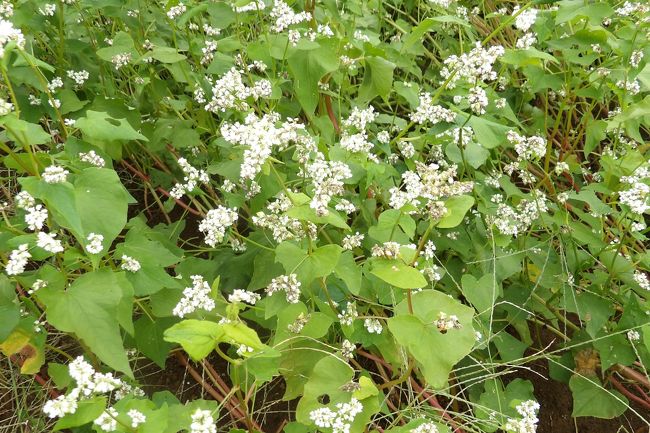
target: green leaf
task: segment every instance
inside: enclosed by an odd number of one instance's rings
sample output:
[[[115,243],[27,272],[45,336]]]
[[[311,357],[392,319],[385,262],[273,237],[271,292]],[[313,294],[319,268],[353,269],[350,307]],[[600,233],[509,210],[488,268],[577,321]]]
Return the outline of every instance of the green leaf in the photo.
[[[326,216],[318,216],[313,208],[311,208],[309,204],[302,204],[304,205],[294,206],[286,212],[287,216],[303,221],[309,221],[318,224],[329,224],[335,227],[349,230],[349,227],[337,211],[330,210]]]
[[[45,144],[51,142],[52,138],[50,134],[46,133],[40,125],[27,122],[19,119],[13,115],[8,115],[0,118],[0,124],[4,125],[7,132],[7,136],[14,141],[26,145],[30,145]]]
[[[219,342],[223,340],[225,333],[221,325],[210,321],[189,319],[180,322],[167,329],[164,333],[164,337],[165,341],[176,343],[180,344],[183,348],[190,356],[194,360],[201,360],[208,356],[214,349]]]
[[[427,281],[421,272],[399,260],[392,260],[378,259],[373,261],[371,273],[387,283],[399,288],[406,289],[412,289],[425,287],[428,284]]]
[[[0,344],[7,339],[7,338],[18,324],[20,320],[20,306],[17,302],[15,291],[8,279],[3,273],[0,277]]]
[[[326,276],[332,273],[338,262],[343,249],[338,245],[330,244],[315,249],[308,253],[293,243],[289,242],[283,242],[276,247],[276,261],[282,264],[287,273],[296,273],[303,284],[308,285],[313,279]]]
[[[75,127],[80,129],[88,140],[97,140],[110,142],[120,140],[126,141],[135,140],[149,141],[146,137],[134,129],[126,119],[115,119],[105,112],[100,112],[88,110],[85,117],[79,118],[75,123]]]
[[[437,227],[440,228],[452,228],[458,226],[463,220],[468,211],[470,210],[474,203],[474,197],[466,195],[462,195],[460,196],[455,196],[450,198],[445,201],[445,206],[449,212],[438,222]]]
[[[105,268],[100,270],[84,274],[75,280],[67,290],[51,290],[44,288],[39,291],[39,297],[47,307],[46,311],[48,322],[58,329],[64,332],[72,332],[88,346],[98,358],[112,368],[125,373],[132,377],[132,372],[123,345],[118,322],[116,319],[125,288],[131,288],[123,273],[116,273]]]
[[[150,54],[153,58],[163,63],[167,63],[169,64],[179,62],[185,60],[187,56],[178,53],[176,49],[169,47],[155,47]]]
[[[585,377],[576,374],[571,377],[569,384],[573,397],[573,407],[572,416],[577,417],[587,416],[599,418],[610,419],[620,416],[627,410],[628,404],[628,400],[616,390],[607,390],[603,388],[597,377]]]
[[[164,368],[167,357],[172,347],[170,343],[164,340],[164,330],[173,324],[174,319],[170,318],[158,318],[152,321],[149,317],[144,316],[134,322],[136,348],[162,368]]]
[[[318,104],[319,95],[318,83],[324,75],[337,69],[338,67],[339,58],[333,43],[327,43],[323,42],[317,49],[305,51],[297,50],[288,59],[288,65],[289,71],[293,77],[293,88],[299,103],[307,115],[313,114]]]
[[[340,255],[339,261],[336,266],[334,271],[337,277],[338,277],[344,281],[348,289],[353,294],[357,295],[360,293],[362,280],[362,272],[361,267],[356,264],[353,253],[351,251],[347,251]]]
[[[429,290],[417,293],[412,296],[413,314],[410,314],[407,300],[403,301],[396,307],[395,316],[388,319],[388,327],[398,343],[406,348],[421,366],[421,370],[428,384],[437,389],[443,388],[447,382],[449,374],[454,365],[471,352],[475,341],[474,330],[472,326],[473,310],[445,294],[437,291]],[[450,315],[456,315],[462,327],[458,329],[450,329],[444,334],[439,331],[435,324],[441,312]]]
[[[60,184],[49,184],[43,181],[32,177],[19,179],[22,186],[31,194],[45,203],[57,223],[71,231],[82,245],[86,245],[88,233],[98,233],[104,237],[103,245],[106,250],[126,225],[128,203],[132,201],[131,196],[123,186],[116,172],[110,169],[92,167],[85,169],[73,179],[74,186],[67,182]]]
[[[103,413],[106,407],[107,400],[106,397],[95,397],[91,399],[79,401],[76,411],[71,414],[67,414],[58,421],[53,428],[53,431],[57,431],[74,427],[77,427],[92,422]]]
[[[376,96],[379,96],[386,101],[389,94],[392,88],[393,76],[393,72],[396,66],[395,64],[381,57],[370,56],[365,58],[366,67],[363,81],[359,90],[359,99],[364,102],[372,99]]]

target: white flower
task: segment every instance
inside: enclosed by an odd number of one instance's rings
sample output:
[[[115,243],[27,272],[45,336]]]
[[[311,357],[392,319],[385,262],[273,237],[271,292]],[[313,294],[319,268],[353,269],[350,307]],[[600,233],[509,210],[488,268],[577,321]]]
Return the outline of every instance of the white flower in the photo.
[[[105,432],[113,432],[117,427],[117,420],[115,419],[118,415],[118,413],[113,407],[109,407],[97,418],[94,420],[94,424],[98,426],[102,430]]]
[[[5,271],[8,276],[17,275],[23,273],[31,255],[28,251],[28,244],[20,244],[19,247],[11,252]]]
[[[86,246],[86,251],[91,254],[99,254],[104,249],[102,244],[104,239],[103,235],[94,233],[90,233],[87,237],[88,242]]]
[[[288,275],[282,275],[273,279],[266,289],[266,291],[269,296],[279,291],[285,291],[287,302],[294,304],[299,302],[301,284],[298,280],[296,274],[292,274]]]
[[[43,412],[50,418],[59,418],[69,414],[75,413],[78,406],[76,396],[72,394],[68,395],[61,395],[55,399],[47,401],[43,407]]]
[[[202,309],[206,311],[212,311],[215,307],[215,301],[210,298],[211,288],[209,284],[205,282],[202,276],[198,275],[191,276],[192,282],[192,286],[186,287],[183,291],[183,297],[178,303],[173,310],[173,314],[181,318],[199,309]]]
[[[524,34],[524,35],[517,39],[515,46],[519,49],[527,49],[533,46],[536,42],[536,37],[534,33],[529,32]]]
[[[14,41],[19,48],[24,49],[25,39],[20,29],[16,29],[10,21],[0,18],[0,59],[4,57],[4,53],[6,44],[11,41]]]
[[[180,199],[185,193],[193,191],[196,187],[198,183],[209,183],[209,175],[203,170],[197,169],[189,164],[185,158],[179,158],[178,163],[184,174],[184,183],[177,183],[170,192],[170,194],[173,198]]]
[[[105,167],[105,160],[93,150],[91,150],[88,152],[79,154],[80,160],[84,162],[88,163],[96,167]]]
[[[226,229],[232,226],[238,220],[238,215],[235,208],[230,209],[220,206],[207,212],[206,218],[199,224],[199,231],[205,234],[205,243],[213,247],[218,243],[222,242],[224,238]]]
[[[337,411],[333,411],[327,407],[315,409],[310,412],[310,418],[318,428],[331,428],[333,433],[349,433],[352,424],[356,416],[363,411],[363,406],[356,398],[352,398],[349,403],[338,403],[336,406]]]
[[[60,166],[55,165],[51,165],[46,167],[42,175],[44,182],[52,184],[57,183],[61,183],[66,182],[69,171]]]
[[[642,272],[638,270],[634,272],[633,278],[642,289],[650,291],[650,281],[648,277],[645,273]]]
[[[401,245],[396,242],[389,241],[384,243],[380,246],[381,245],[373,245],[371,252],[372,257],[377,257],[389,259],[396,259],[400,254],[400,249]]]
[[[344,185],[343,180],[351,177],[352,173],[348,165],[339,161],[328,161],[324,159],[322,154],[318,153],[316,158],[313,163],[308,164],[305,170],[307,176],[312,180],[314,187],[314,195],[310,203],[310,207],[315,210],[316,214],[320,216],[325,216],[329,214],[328,205],[334,196],[343,193],[344,189]]]
[[[32,285],[32,287],[28,290],[28,294],[32,294],[36,292],[42,288],[47,287],[48,283],[45,281],[41,279],[37,279]]]
[[[228,300],[229,302],[234,303],[238,302],[240,303],[244,302],[254,306],[262,297],[258,294],[250,291],[239,289],[235,289],[232,294],[229,295]]]
[[[27,209],[35,206],[35,199],[26,191],[21,191],[16,195],[14,199],[15,203],[18,208]]]
[[[93,376],[93,391],[96,393],[107,393],[113,391],[121,386],[122,382],[117,378],[114,377],[112,373],[102,373],[96,372]]]
[[[546,153],[546,141],[543,137],[539,136],[526,137],[520,135],[516,132],[511,130],[507,134],[507,140],[513,143],[518,156],[519,161],[528,161],[543,158]]]
[[[437,427],[434,423],[430,422],[426,422],[424,423],[419,425],[419,426],[415,428],[410,430],[410,433],[438,433],[439,431]]]
[[[470,107],[475,114],[480,115],[485,114],[485,109],[488,105],[489,101],[486,93],[484,89],[478,86],[475,86],[470,89],[468,97],[468,100]]]
[[[224,112],[228,109],[235,109],[241,111],[247,110],[249,106],[245,99],[249,98],[255,100],[271,96],[272,87],[270,81],[263,79],[256,82],[251,86],[245,84],[243,80],[245,75],[234,66],[213,84],[212,91],[212,98],[205,107],[206,110],[216,113]]]
[[[61,77],[57,76],[51,80],[47,86],[49,91],[52,93],[54,93],[56,89],[63,87],[63,81]]]
[[[139,271],[141,269],[141,265],[139,261],[131,257],[126,255],[122,255],[121,259],[122,261],[121,265],[121,269],[130,272],[134,273]]]
[[[537,430],[537,422],[538,424],[537,412],[540,407],[536,401],[532,400],[528,400],[516,406],[516,409],[522,417],[521,419],[508,418],[505,427],[508,432],[521,433],[535,433]]]
[[[439,312],[438,318],[435,322],[438,329],[442,334],[452,329],[461,329],[462,325],[456,315],[448,315],[443,312]]]
[[[433,105],[432,100],[432,94],[424,92],[419,96],[419,105],[415,112],[411,113],[411,120],[416,123],[423,124],[429,122],[433,124],[436,124],[444,121],[450,123],[454,121],[456,116],[453,112],[439,105]]]
[[[132,55],[130,52],[122,52],[124,53],[119,53],[113,56],[112,55],[111,61],[113,64],[116,70],[118,70],[123,67],[125,66],[131,61]]]
[[[634,330],[629,330],[627,333],[627,338],[632,342],[639,341],[640,339],[640,334],[638,331]]]
[[[37,246],[43,249],[48,252],[56,254],[64,251],[64,248],[62,244],[61,240],[55,239],[57,234],[49,233],[39,232],[37,236]]]
[[[644,55],[643,51],[639,50],[637,50],[632,53],[630,57],[630,66],[633,68],[637,68],[639,65],[644,56]]]
[[[141,412],[135,409],[132,409],[127,412],[127,414],[131,419],[131,427],[135,428],[139,427],[137,426],[146,422],[146,416]]]
[[[179,3],[178,5],[172,7],[167,11],[167,15],[170,20],[174,20],[175,19],[184,13],[187,9],[187,8],[183,3]]]
[[[54,3],[48,3],[43,6],[44,7],[39,7],[38,10],[41,15],[46,16],[53,16],[56,10],[56,4]]]
[[[525,32],[529,30],[534,24],[536,20],[538,9],[530,8],[525,10],[518,15],[515,20],[515,27]],[[519,9],[518,5],[513,8],[513,15],[517,13]]]
[[[39,204],[37,205],[26,209],[27,213],[25,215],[25,222],[28,226],[29,229],[33,231],[40,230],[43,228],[44,224],[48,217],[48,211],[43,205]]]
[[[503,47],[498,45],[489,47],[488,49],[483,48],[480,42],[476,42],[475,46],[469,53],[465,53],[459,56],[453,55],[444,60],[444,66],[441,71],[441,75],[443,79],[443,83],[448,81],[446,88],[454,88],[458,81],[463,80],[475,85],[477,81],[492,81],[497,78],[497,74],[492,68],[498,57],[502,56],[505,51]]]
[[[3,116],[8,114],[12,112],[13,110],[13,104],[8,101],[6,101],[2,99],[0,99],[0,116]]]
[[[344,237],[342,241],[342,245],[343,249],[348,250],[352,250],[360,246],[363,239],[364,239],[365,235],[357,232],[353,235],[348,235]]]
[[[242,6],[236,7],[234,9],[235,12],[242,13],[252,11],[260,11],[264,10],[266,6],[263,0],[254,0],[249,3]]]
[[[192,422],[190,426],[190,433],[216,433],[217,431],[216,425],[210,411],[206,410],[197,409],[191,416]]]
[[[364,321],[364,325],[366,329],[369,333],[372,333],[381,334],[383,330],[383,328],[379,320],[370,318],[366,318]]]
[[[310,13],[305,11],[296,14],[283,0],[275,0],[273,8],[269,16],[276,21],[271,27],[272,31],[279,33],[283,31],[290,26],[303,22],[310,21],[312,17]]]
[[[358,313],[356,308],[356,304],[348,302],[346,306],[346,310],[338,314],[338,318],[341,324],[341,325],[351,326],[354,321],[358,316]]]
[[[384,144],[388,144],[390,141],[390,135],[388,131],[380,131],[377,135],[377,139],[380,143]]]
[[[76,71],[72,70],[68,70],[66,73],[68,77],[74,81],[77,86],[81,86],[88,80],[89,76],[89,72],[85,70]]]

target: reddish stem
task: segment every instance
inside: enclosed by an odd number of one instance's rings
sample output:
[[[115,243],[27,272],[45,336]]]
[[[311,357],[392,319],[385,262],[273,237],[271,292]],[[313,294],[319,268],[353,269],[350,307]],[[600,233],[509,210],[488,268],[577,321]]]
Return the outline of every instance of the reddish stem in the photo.
[[[609,377],[609,382],[623,394],[628,398],[636,402],[649,410],[650,410],[650,403],[626,389],[618,380],[613,377]]]
[[[337,134],[340,133],[340,128],[337,121],[334,111],[333,111],[331,99],[330,95],[325,95],[324,98],[328,116]]]

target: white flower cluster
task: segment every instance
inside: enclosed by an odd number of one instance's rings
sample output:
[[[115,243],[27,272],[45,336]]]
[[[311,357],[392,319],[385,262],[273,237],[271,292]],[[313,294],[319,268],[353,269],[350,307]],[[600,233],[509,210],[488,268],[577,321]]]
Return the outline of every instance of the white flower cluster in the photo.
[[[529,30],[534,24],[537,18],[538,10],[534,8],[529,8],[519,13],[515,19],[515,27],[525,32]],[[519,5],[517,5],[513,8],[512,15],[518,14],[517,13],[520,9]]]
[[[25,209],[35,206],[35,199],[26,191],[20,191],[14,198],[16,206],[20,208]]]
[[[310,21],[312,17],[310,13],[305,11],[299,13],[295,13],[290,6],[288,6],[283,0],[275,0],[274,6],[270,13],[270,17],[276,21],[271,27],[271,30],[277,33],[282,32],[290,26],[304,22]]]
[[[424,92],[419,95],[419,105],[415,112],[411,113],[411,120],[416,123],[421,124],[425,124],[429,122],[432,124],[436,124],[444,121],[449,123],[453,122],[456,116],[452,111],[439,105],[433,105],[431,93]]]
[[[376,257],[388,259],[397,259],[400,255],[400,250],[401,246],[398,242],[388,241],[390,242],[385,242],[381,245],[373,245],[371,252],[372,257]]]
[[[192,313],[198,309],[202,309],[206,311],[212,311],[215,307],[215,301],[210,296],[211,290],[210,285],[206,282],[202,276],[198,275],[191,276],[192,282],[192,286],[186,287],[183,291],[183,296],[171,313],[176,316],[182,318],[187,315]]]
[[[627,335],[628,340],[630,340],[630,342],[635,342],[640,340],[641,336],[639,332],[635,330],[629,330],[626,335]]]
[[[644,52],[640,50],[633,51],[630,57],[630,66],[633,68],[637,68],[639,65],[644,56]]]
[[[352,177],[351,171],[347,164],[339,161],[331,161],[325,160],[323,155],[318,153],[314,161],[306,166],[306,175],[312,180],[314,188],[314,195],[310,203],[310,207],[315,210],[316,214],[320,216],[325,216],[329,214],[328,206],[334,196],[342,194],[344,190],[344,185],[343,180]]]
[[[289,198],[282,192],[276,200],[266,207],[271,213],[266,213],[260,211],[252,217],[252,221],[255,226],[272,231],[272,238],[279,243],[286,240],[295,239],[302,239],[308,236],[313,239],[316,238],[317,230],[317,226],[311,222],[304,222],[286,215],[283,213],[291,208],[292,204]]]
[[[0,16],[7,17],[7,18],[13,16],[14,10],[13,5],[10,1],[6,0],[3,0],[0,4]]]
[[[105,166],[105,160],[93,150],[88,151],[90,152],[83,152],[78,155],[81,161],[92,165],[96,167],[100,167],[100,168]]]
[[[503,47],[498,45],[484,49],[479,41],[469,53],[462,54],[459,56],[453,55],[444,60],[444,65],[441,71],[441,75],[445,83],[448,79],[447,88],[454,88],[459,80],[464,80],[473,84],[479,81],[492,81],[497,78],[497,74],[493,69],[493,65],[499,57],[503,55],[505,51]]]
[[[127,255],[122,255],[121,259],[122,261],[120,268],[123,270],[134,273],[139,271],[141,269],[141,265],[139,261]]]
[[[639,82],[636,80],[631,81],[627,80],[618,80],[616,83],[616,87],[625,90],[631,95],[635,95],[639,93],[641,89],[640,86]]]
[[[134,389],[129,385],[118,378],[114,377],[112,373],[106,373],[96,372],[93,367],[80,356],[79,356],[68,365],[69,375],[76,383],[76,387],[71,390],[67,395],[60,396],[55,399],[47,401],[43,407],[43,411],[48,417],[53,418],[61,417],[75,412],[77,408],[79,400],[93,397],[97,395],[109,393],[115,391],[122,391],[115,394],[117,400],[123,397],[128,393],[132,391],[140,394],[142,390]],[[98,419],[103,422],[95,422],[99,425],[109,421],[101,415]],[[112,418],[118,415],[115,413],[111,413]]]
[[[217,431],[215,421],[210,411],[206,410],[198,409],[191,415],[190,433],[216,433]]]
[[[301,332],[305,325],[310,321],[311,315],[309,314],[305,314],[301,312],[292,324],[287,325],[287,329],[291,332],[297,334]]]
[[[379,320],[378,319],[366,318],[364,321],[364,325],[366,329],[369,333],[372,333],[381,334],[383,330],[383,328]]]
[[[132,55],[130,52],[122,52],[124,53],[119,53],[111,57],[111,63],[113,63],[115,69],[118,70],[127,65],[131,61]]]
[[[340,142],[341,147],[351,152],[370,152],[373,146],[368,140],[366,129],[369,124],[375,121],[377,115],[374,111],[374,107],[371,106],[366,109],[360,109],[356,107],[352,110],[348,118],[342,122],[344,129]]]
[[[515,46],[516,48],[525,50],[533,46],[537,41],[535,34],[531,32],[529,32],[524,34],[524,35],[517,39]]]
[[[32,207],[26,208],[25,221],[29,230],[35,231],[43,228],[44,224],[48,217],[48,211],[41,203]]]
[[[526,137],[520,135],[516,132],[511,130],[507,134],[508,141],[513,144],[518,157],[519,161],[529,161],[542,158],[546,155],[546,141],[543,137],[539,136]]]
[[[62,78],[58,76],[56,76],[48,83],[47,87],[50,92],[53,93],[59,88],[62,88],[64,84]]]
[[[167,11],[167,15],[170,20],[173,20],[177,18],[187,11],[187,7],[183,3],[179,3],[175,6],[173,6]]]
[[[354,321],[358,316],[357,308],[355,303],[348,302],[346,306],[346,310],[338,314],[338,319],[342,325],[351,326]]]
[[[310,413],[310,418],[318,428],[331,428],[333,433],[349,433],[350,431],[351,425],[357,415],[363,411],[363,405],[356,398],[352,398],[349,403],[340,403],[336,404],[336,412],[326,407],[313,410]]]
[[[634,272],[633,278],[642,289],[650,291],[650,281],[648,277],[645,273],[642,272],[638,270]]]
[[[342,246],[344,250],[352,250],[355,248],[360,247],[365,235],[357,232],[353,235],[346,235],[342,240]]]
[[[44,16],[54,16],[54,15],[56,11],[56,4],[54,3],[47,3],[40,7],[38,9],[39,13]]]
[[[0,99],[0,116],[4,116],[12,112],[13,110],[13,104],[3,99]]]
[[[246,290],[239,289],[235,289],[232,294],[229,295],[228,301],[232,303],[247,303],[251,305],[255,305],[258,300],[262,299],[260,295],[254,292]]]
[[[287,302],[294,304],[299,302],[301,284],[298,280],[296,274],[291,274],[289,275],[282,275],[273,279],[266,289],[266,294],[271,295],[280,291],[285,291],[286,298]]]
[[[456,315],[448,315],[443,312],[439,312],[438,317],[435,323],[437,328],[441,333],[445,333],[451,329],[461,329],[462,325]]]
[[[430,422],[426,422],[424,423],[419,425],[419,426],[415,428],[410,430],[410,433],[439,433],[439,431],[437,427],[434,423]]]
[[[174,199],[180,199],[185,194],[194,190],[198,183],[208,183],[209,179],[208,175],[204,170],[200,170],[190,165],[186,159],[182,157],[178,159],[178,163],[184,174],[183,183],[178,183],[171,189],[170,194]]]
[[[498,194],[492,197],[492,201],[498,204],[496,217],[488,219],[488,222],[493,223],[502,234],[516,236],[530,227],[534,221],[538,219],[540,215],[548,210],[545,197],[541,197],[534,200],[522,199],[514,209],[502,201],[503,197]]]
[[[616,9],[616,13],[621,16],[629,16],[636,13],[642,15],[649,11],[649,6],[644,3],[634,2],[625,1],[622,7]]]
[[[539,420],[537,417],[537,412],[541,406],[535,400],[527,400],[516,406],[516,411],[523,417],[520,419],[515,419],[509,418],[506,423],[505,428],[508,432],[519,433],[535,433],[537,430],[537,424]]]
[[[205,234],[205,243],[212,247],[214,247],[224,239],[226,229],[232,226],[238,220],[238,215],[235,208],[229,209],[223,206],[218,206],[218,207],[207,212],[206,218],[202,220],[198,227],[199,231]]]
[[[68,77],[74,81],[76,85],[77,86],[81,86],[88,80],[89,76],[89,72],[85,70],[77,71],[72,70],[68,70],[66,73]]]
[[[246,99],[250,97],[254,100],[262,98],[266,98],[271,95],[272,87],[270,81],[263,79],[257,81],[251,86],[247,86],[243,81],[244,73],[233,67],[212,85],[212,97],[205,107],[206,110],[216,113],[223,112],[229,109],[235,109],[241,111],[245,111],[249,109]]]
[[[56,234],[52,233],[39,232],[37,236],[37,246],[45,250],[46,251],[54,254],[59,253],[64,251],[64,248],[62,244],[61,240],[56,239]]]
[[[485,114],[486,110],[485,110],[488,105],[489,101],[486,93],[484,89],[479,86],[474,86],[469,90],[468,99],[469,104],[471,109],[475,114],[480,115]]]
[[[24,48],[25,40],[24,36],[20,29],[14,28],[13,23],[7,20],[0,18],[0,60],[4,57],[5,48],[8,43],[14,41],[19,48]]]
[[[305,133],[305,126],[294,119],[288,119],[276,126],[280,121],[280,116],[276,113],[266,114],[260,118],[252,113],[246,117],[244,124],[238,122],[231,124],[226,122],[221,128],[221,135],[230,143],[246,146],[241,167],[240,176],[241,180],[253,180],[261,170],[263,165],[271,155],[274,149],[283,150],[292,144],[298,144],[311,149],[315,147],[313,139]]]
[[[93,424],[97,425],[102,431],[107,432],[113,432],[117,427],[117,422],[116,417],[118,416],[118,412],[113,407],[109,407],[97,418],[94,420]]]
[[[18,275],[24,272],[26,266],[27,266],[29,258],[32,257],[28,250],[28,244],[20,244],[19,247],[11,252],[5,270],[6,274],[10,276],[13,275]]]
[[[356,345],[350,341],[346,339],[345,338],[342,342],[341,347],[341,354],[343,358],[348,359],[352,359],[354,356],[354,352],[356,349]]]
[[[441,207],[441,199],[460,195],[471,192],[474,186],[473,182],[468,181],[464,182],[456,181],[457,166],[443,161],[427,165],[416,160],[416,168],[417,172],[407,171],[402,174],[404,192],[400,188],[394,187],[389,190],[390,198],[389,205],[398,210],[409,203],[420,210],[425,206],[432,217],[439,218],[445,214],[446,210]]]
[[[87,237],[87,242],[86,249],[88,253],[93,254],[98,254],[102,252],[103,248],[103,243],[104,239],[103,235],[94,233],[89,233]]]
[[[629,176],[625,176],[621,178],[621,182],[629,185],[628,189],[619,192],[619,202],[628,206],[629,206],[632,212],[641,215],[650,210],[650,187],[648,183],[650,180],[650,165],[645,165],[640,167],[639,167]]]
[[[141,424],[145,423],[146,421],[146,416],[141,412],[135,409],[132,409],[127,412],[127,414],[131,419],[131,427],[136,428]]]
[[[50,165],[44,169],[42,176],[44,181],[50,184],[61,183],[66,182],[69,171],[60,166],[54,165]]]

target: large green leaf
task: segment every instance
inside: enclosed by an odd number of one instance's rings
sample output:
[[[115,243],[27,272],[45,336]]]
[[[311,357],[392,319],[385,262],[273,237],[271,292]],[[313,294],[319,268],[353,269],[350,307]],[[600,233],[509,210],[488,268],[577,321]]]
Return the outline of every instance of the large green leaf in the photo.
[[[117,319],[119,307],[123,300],[130,304],[132,299],[123,299],[125,293],[129,294],[132,290],[123,273],[117,273],[105,268],[100,270],[84,274],[75,280],[67,290],[51,290],[44,288],[39,291],[39,297],[47,307],[46,311],[48,322],[61,331],[74,333],[101,360],[112,368],[132,376],[132,372],[124,349],[120,332],[120,324]]]
[[[447,295],[437,291],[429,290],[414,294],[412,298],[413,314],[409,314],[407,301],[401,302],[396,308],[395,316],[388,320],[388,327],[399,344],[403,345],[421,366],[421,370],[428,384],[437,389],[444,387],[447,381],[448,376],[454,365],[471,352],[475,339],[474,331],[472,326],[473,310]],[[434,324],[441,312],[449,316],[456,315],[462,327],[458,329],[451,329],[442,334]]]
[[[15,290],[10,283],[7,277],[3,273],[0,277],[0,343],[2,343],[11,333],[18,324],[20,319],[20,307],[17,302]]]
[[[474,199],[472,196],[464,195],[456,196],[450,198],[445,201],[445,206],[447,209],[446,215],[438,222],[437,227],[442,228],[452,228],[458,226],[463,220],[468,211],[470,210],[474,203]]]
[[[392,88],[393,76],[393,72],[396,66],[395,64],[381,57],[370,56],[365,58],[366,67],[363,81],[359,90],[359,99],[362,101],[369,101],[377,95],[386,100]]]
[[[428,284],[426,279],[421,272],[405,263],[401,260],[392,260],[378,259],[373,261],[371,273],[386,282],[396,287],[404,289],[412,289],[425,287]]]
[[[338,263],[342,250],[340,246],[332,244],[327,245],[314,249],[309,253],[293,243],[289,242],[284,242],[276,247],[276,261],[283,265],[287,273],[296,273],[303,284],[307,285],[316,278],[324,277],[332,273]]]
[[[585,377],[576,374],[571,377],[569,384],[573,397],[573,409],[572,416],[576,417],[589,416],[599,418],[612,419],[624,413],[628,406],[628,400],[621,394],[617,391],[604,389],[599,381],[597,377]]]
[[[89,233],[98,233],[104,237],[103,245],[106,249],[122,230],[126,224],[128,204],[133,200],[121,183],[119,178],[114,170],[93,167],[85,169],[73,178],[73,184],[68,183],[50,184],[32,177],[19,179],[23,188],[35,197],[43,201],[58,224],[70,230],[77,238],[82,245],[86,245],[86,239]]]
[[[190,356],[193,360],[201,360],[208,356],[216,346],[223,338],[225,333],[223,329],[219,324],[210,321],[189,319],[180,322],[167,329],[164,333],[164,337],[165,341],[176,343],[180,344],[183,348]]]
[[[318,83],[324,75],[337,69],[339,60],[336,49],[332,43],[323,42],[317,49],[305,51],[298,50],[288,58],[288,63],[289,71],[293,77],[294,83],[294,91],[299,102],[305,112],[309,115],[313,114],[318,104],[319,96]]]

